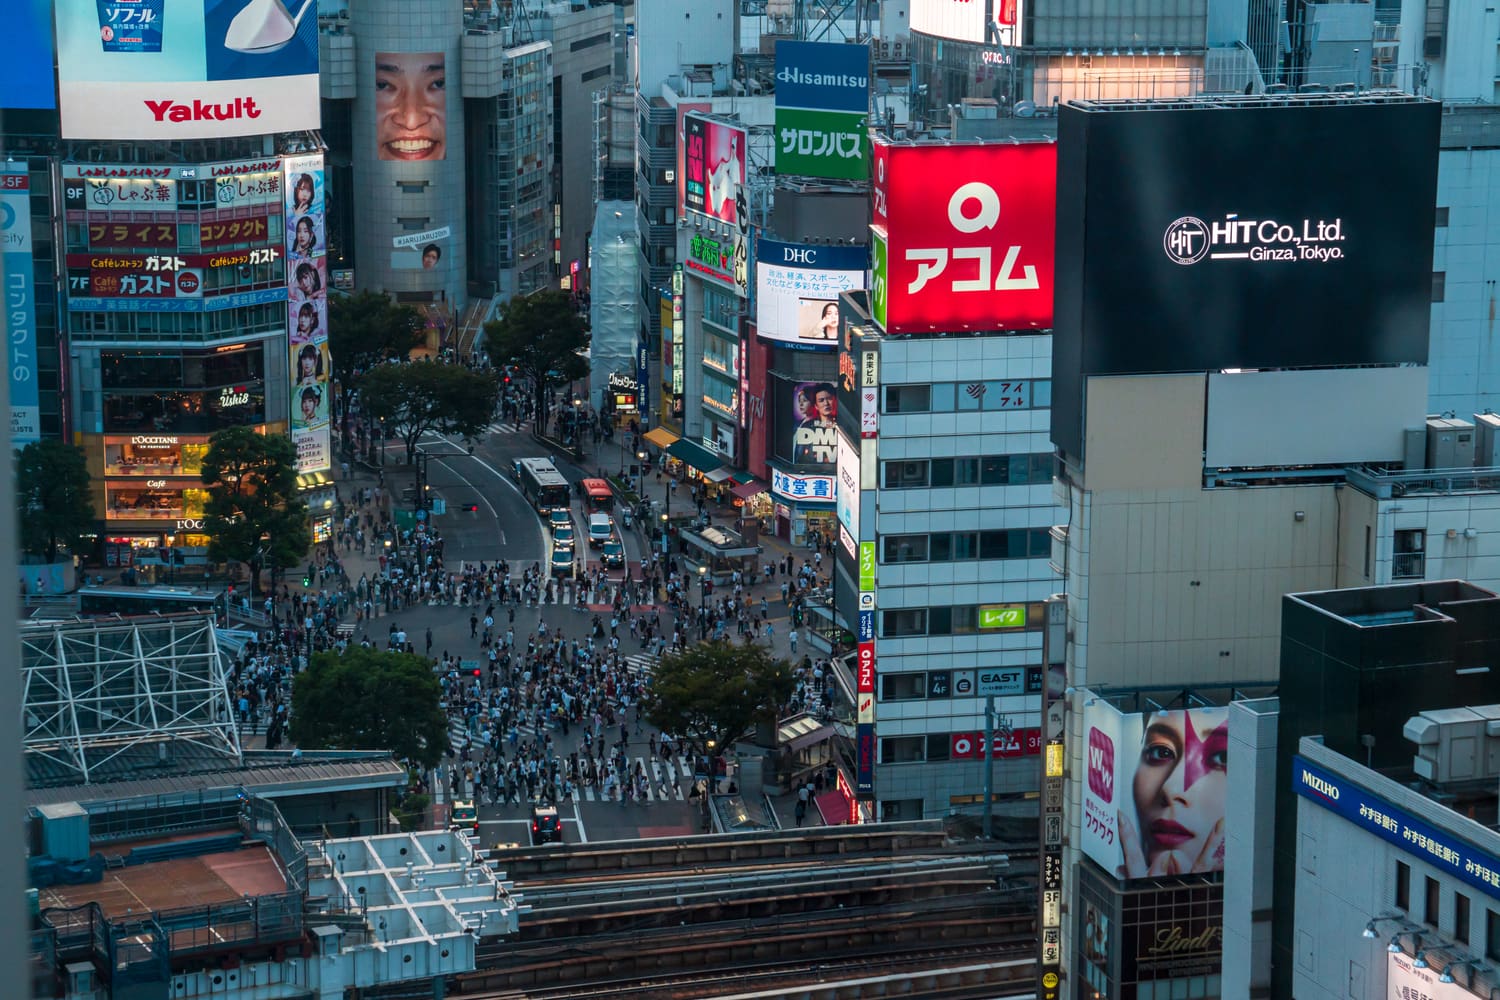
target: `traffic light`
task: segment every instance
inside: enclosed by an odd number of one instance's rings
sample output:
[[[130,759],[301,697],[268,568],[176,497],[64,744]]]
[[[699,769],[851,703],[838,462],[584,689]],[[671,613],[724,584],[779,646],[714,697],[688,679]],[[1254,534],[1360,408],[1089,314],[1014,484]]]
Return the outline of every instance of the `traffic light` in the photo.
[[[305,573],[302,579],[302,585],[306,588],[311,586],[311,576]]]
[[[473,675],[476,679],[482,676],[481,669],[477,667],[473,669]]]

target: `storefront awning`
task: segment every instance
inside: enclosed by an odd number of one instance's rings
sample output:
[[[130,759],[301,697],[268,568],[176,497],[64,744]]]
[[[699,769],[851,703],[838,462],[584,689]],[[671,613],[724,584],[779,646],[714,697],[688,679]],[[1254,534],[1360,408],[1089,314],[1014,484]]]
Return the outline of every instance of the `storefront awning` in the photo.
[[[684,439],[678,439],[666,448],[667,454],[684,462],[701,473],[711,472],[723,465],[722,460],[702,446]]]
[[[851,802],[840,790],[834,790],[817,795],[814,800],[817,809],[826,825],[842,825],[850,823],[851,811]]]
[[[725,466],[721,467],[705,474],[705,478],[710,482],[715,483],[721,483],[732,478],[733,470]]]
[[[659,448],[666,449],[680,439],[665,428],[657,427],[649,430],[643,434],[643,440]]]
[[[732,495],[743,500],[747,500],[766,491],[768,484],[752,478],[749,482],[742,482],[731,490]]]

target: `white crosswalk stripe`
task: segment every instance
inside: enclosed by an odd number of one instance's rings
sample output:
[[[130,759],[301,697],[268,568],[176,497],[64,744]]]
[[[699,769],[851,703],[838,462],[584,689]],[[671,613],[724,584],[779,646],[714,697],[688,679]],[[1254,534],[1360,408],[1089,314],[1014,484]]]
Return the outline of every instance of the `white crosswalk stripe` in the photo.
[[[635,765],[639,764],[648,777],[648,786],[645,797],[647,802],[676,801],[686,801],[693,779],[690,768],[686,761],[675,757],[670,761],[663,761],[659,757],[648,760],[637,755],[630,763],[630,774],[635,774]],[[602,787],[591,785],[578,790],[581,799],[588,802],[619,801],[618,791],[607,798]]]
[[[645,676],[651,675],[660,658],[654,653],[631,653],[623,657],[626,668],[632,673]]]
[[[524,428],[521,423],[510,421],[503,421],[499,422],[492,422],[487,429],[492,433],[520,433]]]

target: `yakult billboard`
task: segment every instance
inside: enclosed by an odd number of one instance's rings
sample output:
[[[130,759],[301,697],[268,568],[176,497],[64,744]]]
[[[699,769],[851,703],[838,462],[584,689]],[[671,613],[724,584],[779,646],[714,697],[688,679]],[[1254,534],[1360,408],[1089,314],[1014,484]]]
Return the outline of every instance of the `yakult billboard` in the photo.
[[[949,331],[1049,329],[1052,325],[1056,194],[1056,146],[1052,143],[980,143],[962,144],[888,143],[875,140],[872,227],[875,242],[873,286],[877,317],[887,333],[924,333]]]
[[[228,137],[320,128],[316,0],[297,0],[289,10],[283,0],[57,0],[56,10],[61,126],[64,138],[154,140]]]

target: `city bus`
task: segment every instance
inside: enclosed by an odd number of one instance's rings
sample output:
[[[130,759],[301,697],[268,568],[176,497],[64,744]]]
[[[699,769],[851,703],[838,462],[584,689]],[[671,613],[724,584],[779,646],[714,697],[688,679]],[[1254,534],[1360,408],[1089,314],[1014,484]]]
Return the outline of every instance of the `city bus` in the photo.
[[[141,587],[117,585],[90,585],[79,588],[80,616],[98,616],[114,614],[129,616],[150,614],[156,612],[164,614],[198,612],[212,613],[219,622],[225,621],[227,613],[227,596],[225,590],[172,586]]]
[[[612,513],[614,508],[615,500],[613,492],[606,480],[595,478],[582,479],[579,485],[585,505],[585,514],[602,513]]]
[[[527,458],[518,460],[516,464],[519,486],[526,499],[538,513],[545,516],[552,509],[569,507],[570,493],[568,482],[556,469],[552,462],[544,458]]]

